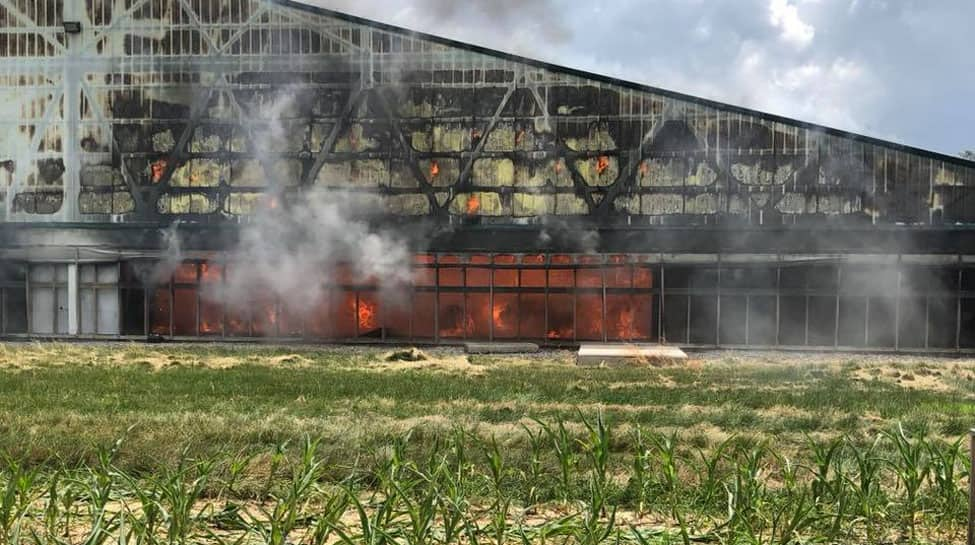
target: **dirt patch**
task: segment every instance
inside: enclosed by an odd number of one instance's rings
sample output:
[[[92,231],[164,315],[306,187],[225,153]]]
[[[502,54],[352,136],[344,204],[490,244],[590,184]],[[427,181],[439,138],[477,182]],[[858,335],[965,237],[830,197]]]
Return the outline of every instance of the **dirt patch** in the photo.
[[[811,418],[817,416],[815,413],[797,407],[785,405],[776,405],[771,407],[755,410],[756,414],[763,418],[770,419],[803,418]]]
[[[385,356],[383,359],[388,362],[412,362],[427,361],[431,358],[419,349],[413,347],[408,349],[397,350]]]
[[[606,388],[611,391],[637,390],[647,388],[655,388],[664,387],[669,388],[676,387],[677,384],[671,377],[663,375],[654,375],[651,380],[624,382],[612,382],[607,384]]]
[[[379,372],[389,372],[422,371],[467,376],[483,376],[488,370],[483,366],[472,365],[465,354],[435,354],[425,354],[427,359],[415,361],[400,361],[396,360],[390,361],[386,357],[382,357],[375,361],[367,363],[362,368],[367,370]]]
[[[928,363],[915,362],[911,361],[906,362],[898,361],[893,364],[889,361],[885,363],[873,363],[866,365],[859,365],[850,370],[851,379],[867,383],[876,381],[909,389],[945,393],[961,392],[959,384],[968,381],[974,374],[975,364],[965,361],[943,366],[935,366]]]

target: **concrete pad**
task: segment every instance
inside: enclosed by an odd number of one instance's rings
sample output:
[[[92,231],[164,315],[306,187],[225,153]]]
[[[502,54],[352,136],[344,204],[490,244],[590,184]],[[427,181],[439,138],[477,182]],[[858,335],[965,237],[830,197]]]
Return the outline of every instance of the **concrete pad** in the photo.
[[[539,351],[539,345],[532,343],[504,342],[490,342],[486,343],[470,342],[464,344],[466,353],[471,354],[506,354],[535,353]]]
[[[682,363],[688,359],[686,353],[676,346],[653,344],[618,344],[596,343],[583,343],[580,347],[577,358],[577,365],[587,367],[657,367]]]

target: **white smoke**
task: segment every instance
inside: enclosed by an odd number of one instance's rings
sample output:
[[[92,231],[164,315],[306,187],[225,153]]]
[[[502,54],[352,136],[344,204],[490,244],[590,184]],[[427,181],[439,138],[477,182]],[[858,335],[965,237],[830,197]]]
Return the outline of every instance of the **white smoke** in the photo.
[[[204,297],[224,302],[230,307],[246,309],[256,293],[275,296],[293,312],[306,313],[314,309],[324,298],[327,284],[333,281],[340,270],[349,270],[358,284],[376,283],[383,294],[383,300],[392,301],[411,281],[409,242],[394,233],[373,228],[365,218],[373,216],[379,211],[363,202],[359,195],[314,188],[301,194],[292,202],[261,209],[242,229],[237,245],[228,255],[224,282],[204,292]]]
[[[234,246],[211,261],[223,265],[225,272],[223,282],[205,282],[200,292],[204,300],[225,305],[234,311],[248,311],[257,298],[274,297],[291,312],[305,314],[319,307],[339,271],[350,271],[357,285],[375,285],[386,304],[397,304],[412,280],[410,243],[404,235],[372,226],[369,220],[382,214],[381,201],[373,195],[316,187],[299,188],[297,180],[283,179],[283,173],[266,168],[266,196],[241,224],[237,241]],[[295,102],[295,94],[285,87],[270,103],[259,106],[255,112],[242,112],[241,126],[252,140],[258,161],[269,168],[277,158],[270,153],[291,136],[286,120]],[[163,233],[164,255],[151,275],[154,282],[165,282],[187,256],[182,250],[177,222]]]
[[[403,287],[411,282],[411,254],[407,240],[394,232],[374,228],[368,221],[383,213],[378,200],[368,195],[318,187],[296,189],[296,180],[280,179],[280,172],[267,172],[268,199],[242,226],[237,244],[227,255],[227,267],[223,284],[204,292],[204,297],[223,302],[232,308],[246,309],[256,293],[273,296],[293,312],[306,313],[316,308],[325,296],[326,285],[332,283],[340,270],[349,270],[357,284],[374,283],[382,293],[382,300],[395,302]],[[291,136],[284,118],[294,108],[295,94],[286,88],[277,93],[273,100],[260,108],[260,121],[241,120],[243,128],[248,132],[260,161],[266,166],[275,162],[267,153]]]
[[[182,242],[179,232],[180,221],[176,220],[167,228],[162,233],[162,242],[165,247],[161,260],[152,267],[151,270],[143,269],[141,273],[148,274],[142,279],[154,285],[167,282],[171,276],[183,261],[184,255],[182,248]]]

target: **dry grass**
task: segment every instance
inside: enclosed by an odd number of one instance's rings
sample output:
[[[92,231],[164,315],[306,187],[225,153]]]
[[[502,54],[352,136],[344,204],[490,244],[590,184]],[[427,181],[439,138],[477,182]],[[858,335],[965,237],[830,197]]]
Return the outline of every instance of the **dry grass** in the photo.
[[[291,476],[276,457],[277,448],[291,461],[305,436],[321,437],[317,450],[323,461],[322,481],[332,486],[353,474],[368,484],[376,481],[371,471],[389,461],[394,444],[409,435],[408,455],[420,466],[462,430],[470,440],[471,458],[484,465],[491,442],[496,440],[508,471],[505,483],[518,495],[548,494],[548,500],[511,508],[511,523],[533,528],[579,507],[554,501],[555,469],[551,445],[544,446],[545,486],[527,484],[536,452],[527,433],[540,434],[542,423],[562,422],[571,444],[578,447],[580,471],[590,471],[585,458],[594,414],[603,414],[611,425],[609,488],[622,506],[618,520],[645,528],[674,527],[669,511],[635,512],[629,483],[641,433],[679,439],[680,482],[700,481],[699,457],[713,455],[725,441],[740,441],[736,464],[753,444],[768,449],[760,473],[773,494],[786,487],[780,470],[788,464],[814,468],[808,441],[823,442],[842,438],[854,447],[865,447],[878,435],[902,425],[909,435],[952,441],[963,435],[975,420],[975,360],[826,354],[713,352],[697,354],[686,364],[654,368],[591,369],[575,367],[571,352],[559,351],[535,355],[469,356],[450,348],[429,349],[422,361],[388,362],[389,348],[102,344],[0,344],[0,451],[32,467],[90,467],[99,464],[99,454],[124,437],[112,467],[138,476],[165,474],[183,460],[222,460],[219,471],[226,472],[227,460],[249,458],[246,474],[235,489],[245,516],[258,520],[267,504],[266,483]],[[691,516],[718,517],[726,510],[724,494],[711,506]],[[892,520],[880,538],[903,542],[903,525]],[[569,484],[579,500],[588,492],[585,479]],[[470,514],[478,524],[486,523],[484,508],[474,505]],[[347,511],[341,522],[354,531],[357,523]],[[483,489],[489,482],[486,469],[475,485]],[[938,536],[942,527],[925,527],[926,536]],[[957,528],[952,518],[945,528],[952,539]],[[896,456],[888,440],[881,455]],[[896,482],[888,478],[887,490],[899,494]],[[223,495],[218,486],[207,494]]]
[[[860,436],[902,423],[909,429],[948,438],[964,433],[975,418],[975,360],[831,354],[713,352],[692,355],[692,361],[680,366],[643,369],[586,369],[574,367],[572,352],[558,351],[535,355],[469,356],[454,348],[428,349],[426,361],[387,362],[388,348],[106,344],[0,344],[0,386],[6,394],[0,405],[0,441],[14,452],[30,452],[36,457],[87,457],[93,445],[126,432],[144,453],[132,452],[132,458],[170,459],[177,446],[208,451],[221,447],[246,450],[310,431],[328,438],[337,450],[369,448],[389,436],[388,431],[429,424],[444,427],[457,422],[483,427],[501,435],[527,419],[560,416],[572,421],[601,409],[616,423],[682,430],[710,443],[732,434],[775,437],[779,441],[797,443],[806,433]]]

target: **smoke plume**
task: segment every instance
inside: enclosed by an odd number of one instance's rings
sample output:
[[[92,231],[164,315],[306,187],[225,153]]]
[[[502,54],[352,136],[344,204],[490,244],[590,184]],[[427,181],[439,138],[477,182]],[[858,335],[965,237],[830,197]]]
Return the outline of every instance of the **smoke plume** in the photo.
[[[334,279],[340,269],[348,270],[358,282],[376,281],[385,301],[394,300],[400,288],[411,283],[409,242],[393,232],[374,229],[365,219],[380,212],[364,202],[357,195],[314,188],[301,194],[292,202],[267,207],[256,214],[250,222],[243,226],[237,245],[227,256],[228,265],[224,283],[203,293],[206,298],[225,301],[231,307],[245,308],[256,293],[275,296],[292,311],[305,313],[313,309],[324,297],[324,284]]]
[[[314,309],[322,302],[328,284],[340,273],[351,273],[356,284],[375,284],[386,302],[396,303],[402,287],[411,283],[411,246],[407,235],[374,227],[369,220],[382,214],[381,202],[372,195],[315,187],[298,188],[297,180],[285,179],[286,173],[265,167],[267,193],[250,216],[242,220],[236,242],[230,249],[211,261],[225,266],[223,282],[205,283],[200,295],[205,299],[238,311],[247,311],[256,298],[274,297],[291,311],[304,314]],[[295,101],[295,92],[284,87],[276,93],[271,102],[257,106],[255,112],[242,112],[240,126],[251,139],[256,158],[264,166],[274,165],[277,157],[271,154],[276,142],[289,137],[285,118]],[[163,233],[164,255],[150,276],[154,283],[165,282],[186,257],[180,241],[178,222]]]

